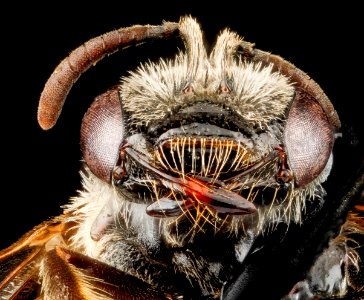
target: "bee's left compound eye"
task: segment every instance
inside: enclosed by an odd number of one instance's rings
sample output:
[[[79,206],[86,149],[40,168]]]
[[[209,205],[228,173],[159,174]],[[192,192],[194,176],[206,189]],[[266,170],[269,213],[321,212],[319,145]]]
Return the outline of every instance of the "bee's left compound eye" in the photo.
[[[304,186],[311,182],[318,177],[325,167],[331,154],[332,149],[334,142],[334,129],[322,107],[312,96],[302,89],[298,88],[289,112],[287,122],[284,133],[284,139],[285,149],[287,153],[288,163],[294,175],[295,183],[298,187]]]
[[[118,88],[113,88],[97,97],[88,110],[83,119],[81,130],[81,150],[86,163],[94,175],[107,182],[111,182],[111,177],[112,171],[119,157],[119,149],[124,137],[124,131],[122,113],[119,99]]]

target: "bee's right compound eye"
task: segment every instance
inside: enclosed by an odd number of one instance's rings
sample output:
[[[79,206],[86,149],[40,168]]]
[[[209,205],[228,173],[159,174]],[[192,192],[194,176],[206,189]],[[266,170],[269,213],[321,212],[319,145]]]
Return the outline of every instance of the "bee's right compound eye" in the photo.
[[[124,130],[122,113],[117,86],[97,97],[88,110],[83,119],[81,129],[81,150],[86,163],[94,175],[107,182],[111,182],[111,177],[112,171],[119,157],[119,152],[120,146],[124,139],[125,132]]]

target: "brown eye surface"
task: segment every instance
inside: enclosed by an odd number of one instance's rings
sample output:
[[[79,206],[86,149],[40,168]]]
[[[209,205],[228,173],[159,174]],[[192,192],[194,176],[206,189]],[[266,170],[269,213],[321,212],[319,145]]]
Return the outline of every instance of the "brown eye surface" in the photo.
[[[119,148],[124,136],[124,132],[121,107],[118,92],[118,88],[113,88],[97,97],[88,110],[83,119],[81,129],[81,150],[86,163],[92,172],[99,178],[110,183],[111,173],[119,155]]]
[[[333,128],[321,106],[313,97],[301,89],[297,88],[295,98],[290,109],[287,122],[284,133],[284,142],[289,165],[294,175],[296,185],[300,187],[305,186],[316,178],[322,171],[326,165],[331,153],[334,141],[334,132]]]

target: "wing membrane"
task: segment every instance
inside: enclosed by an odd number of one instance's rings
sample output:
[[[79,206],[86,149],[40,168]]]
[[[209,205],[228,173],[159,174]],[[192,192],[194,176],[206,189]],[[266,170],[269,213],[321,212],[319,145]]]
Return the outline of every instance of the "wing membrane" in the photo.
[[[40,262],[45,252],[45,244],[56,235],[59,235],[63,229],[63,224],[60,216],[49,221],[44,222],[35,227],[24,235],[15,243],[0,252],[0,299],[25,299],[35,292],[38,286],[38,272]]]

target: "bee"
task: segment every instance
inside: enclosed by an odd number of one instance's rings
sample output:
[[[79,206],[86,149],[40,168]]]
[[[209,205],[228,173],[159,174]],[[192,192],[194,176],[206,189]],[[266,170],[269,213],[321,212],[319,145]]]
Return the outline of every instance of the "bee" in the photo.
[[[63,213],[36,226],[12,245],[0,252],[0,299],[223,299],[254,299],[263,293],[254,287],[265,285],[263,274],[272,274],[269,266],[290,265],[290,270],[301,267],[300,272],[285,276],[286,284],[270,292],[271,299],[301,299],[358,298],[364,295],[364,278],[361,248],[364,230],[363,171],[359,172],[352,189],[338,199],[326,194],[323,184],[328,178],[334,162],[333,151],[336,138],[340,135],[340,119],[332,104],[319,85],[304,72],[279,56],[260,50],[229,29],[222,30],[211,50],[204,44],[203,33],[198,22],[190,16],[184,16],[178,23],[166,22],[159,26],[139,25],[115,30],[90,40],[70,53],[57,67],[46,83],[39,102],[38,123],[46,131],[55,125],[69,91],[81,75],[98,61],[120,49],[149,40],[181,36],[185,47],[174,58],[144,63],[96,98],[84,116],[80,136],[83,164],[81,171],[82,189],[64,206]],[[279,251],[283,261],[276,261],[274,257]],[[291,244],[298,235],[301,243]],[[301,261],[309,262],[303,270]]]

